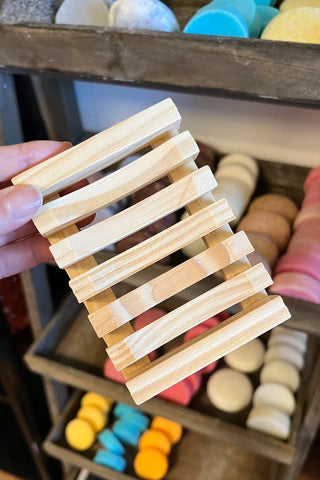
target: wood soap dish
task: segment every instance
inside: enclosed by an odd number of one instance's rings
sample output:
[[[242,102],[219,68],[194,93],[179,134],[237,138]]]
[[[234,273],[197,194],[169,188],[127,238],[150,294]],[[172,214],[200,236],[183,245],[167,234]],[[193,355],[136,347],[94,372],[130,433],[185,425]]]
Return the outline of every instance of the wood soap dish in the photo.
[[[23,172],[11,180],[15,184],[30,184],[42,191],[45,201],[34,221],[40,233],[50,240],[52,253],[58,265],[67,271],[72,289],[79,302],[83,302],[89,313],[89,319],[98,336],[103,338],[107,345],[107,352],[117,370],[121,370],[126,380],[126,384],[135,402],[140,404],[289,318],[290,314],[279,296],[268,296],[264,290],[273,282],[262,264],[251,266],[246,257],[253,249],[244,231],[234,234],[228,224],[234,217],[226,200],[215,201],[211,192],[216,186],[216,181],[209,167],[197,168],[195,161],[199,148],[189,132],[179,133],[181,118],[173,102],[167,99],[71,148]],[[117,299],[112,292],[111,287],[201,237],[207,246],[206,250]],[[130,321],[147,310],[221,269],[225,281],[138,331],[134,331]],[[183,207],[187,209],[189,217],[101,264],[97,264],[93,254]],[[79,231],[76,223],[164,176],[170,177],[171,185],[113,216]],[[212,316],[239,303],[241,311],[205,333],[151,362],[147,355]],[[120,161],[145,147],[152,147],[146,154],[95,182],[61,197],[57,194],[70,185]]]

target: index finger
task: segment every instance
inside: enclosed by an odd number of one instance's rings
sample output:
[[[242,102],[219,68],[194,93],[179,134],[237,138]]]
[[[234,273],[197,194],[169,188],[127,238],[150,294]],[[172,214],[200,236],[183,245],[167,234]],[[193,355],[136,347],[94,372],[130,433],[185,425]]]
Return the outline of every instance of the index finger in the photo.
[[[33,141],[29,142],[8,146],[0,146],[0,181],[4,181],[9,179],[15,175],[28,168],[67,149],[71,146],[69,142],[45,141]]]

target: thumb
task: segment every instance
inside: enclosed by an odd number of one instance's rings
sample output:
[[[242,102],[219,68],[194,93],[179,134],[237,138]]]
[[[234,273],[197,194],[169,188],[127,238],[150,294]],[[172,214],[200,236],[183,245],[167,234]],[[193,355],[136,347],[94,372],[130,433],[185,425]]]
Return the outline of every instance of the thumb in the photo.
[[[39,191],[28,185],[21,185],[17,186],[13,186],[0,190],[0,235],[4,235],[13,231],[26,223],[35,215],[42,204],[42,196]]]

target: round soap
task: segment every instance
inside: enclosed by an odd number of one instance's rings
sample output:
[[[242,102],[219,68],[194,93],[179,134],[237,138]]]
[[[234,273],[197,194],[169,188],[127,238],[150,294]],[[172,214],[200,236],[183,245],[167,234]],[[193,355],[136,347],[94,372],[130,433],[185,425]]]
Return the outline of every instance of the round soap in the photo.
[[[267,434],[280,439],[284,440],[288,438],[290,431],[290,426],[291,424],[289,416],[284,413],[277,410],[268,406],[259,406],[253,408],[250,412],[246,423],[247,427]]]
[[[181,439],[183,430],[181,425],[178,423],[159,416],[155,416],[157,417],[154,417],[151,424],[151,428],[154,429],[158,430],[163,432],[169,437],[172,444],[177,444],[180,440]]]
[[[294,330],[286,327],[278,326],[271,331],[268,343],[268,347],[280,344],[286,344],[297,350],[303,354],[305,353],[307,346],[308,337],[306,333]]]
[[[130,29],[135,29],[152,30],[170,32],[179,32],[179,26],[174,14],[165,4],[158,0],[117,0],[111,7],[109,13],[109,23],[111,27]]]
[[[208,373],[205,371],[198,371],[187,377],[186,376],[187,383],[188,381],[191,386],[192,390],[192,396],[194,396],[199,390],[201,386],[202,382],[202,374]],[[214,366],[213,370],[215,368]],[[201,369],[204,370],[206,369]]]
[[[320,243],[315,240],[306,238],[306,239],[299,238],[294,235],[291,240],[287,248],[287,253],[295,252],[298,253],[302,252],[303,253],[307,253],[314,256],[318,260],[320,257]]]
[[[135,318],[134,323],[134,328],[135,330],[139,330],[165,315],[168,313],[164,310],[159,308],[151,308],[151,309],[141,314]]]
[[[226,364],[230,367],[241,372],[246,373],[251,373],[257,371],[263,364],[265,349],[263,342],[257,338],[231,352],[224,357]]]
[[[250,379],[243,373],[227,368],[223,368],[212,374],[207,383],[207,394],[209,399],[214,406],[222,411],[231,413],[240,411],[250,403],[253,392],[253,388]]]
[[[81,406],[85,407],[86,406],[91,406],[95,407],[99,409],[105,413],[109,412],[113,404],[113,400],[93,392],[87,392],[81,399]]]
[[[219,182],[217,187],[214,191],[214,196],[215,200],[226,199],[228,202],[236,218],[229,223],[233,226],[242,217],[243,213],[247,206],[250,200],[252,194],[252,190],[242,181],[235,179],[227,177],[222,177],[218,179]]]
[[[126,466],[126,459],[121,456],[113,452],[103,449],[99,449],[96,453],[93,459],[94,462],[100,464],[117,471],[122,472],[125,470]]]
[[[291,364],[285,361],[281,360],[273,360],[264,365],[261,371],[260,376],[260,381],[262,384],[267,383],[278,383],[287,386],[292,392],[296,392],[298,390],[300,383],[300,378],[298,370]]]
[[[139,409],[136,408],[120,402],[118,402],[115,406],[113,410],[113,415],[118,418],[123,418],[123,416],[134,413],[141,413]]]
[[[169,438],[167,434],[159,430],[151,429],[145,431],[140,438],[139,443],[139,450],[143,450],[145,449],[152,448],[156,449],[160,451],[165,455],[169,455],[171,450],[171,443]]]
[[[71,447],[75,449],[80,451],[84,451],[91,447],[95,440],[96,435],[94,430],[92,426],[86,421],[79,418],[75,418],[69,422],[66,426],[65,431],[65,436],[68,443]]]
[[[257,181],[259,170],[258,164],[254,158],[244,154],[228,154],[221,158],[219,162],[219,168],[221,168],[227,165],[240,165],[250,171],[255,182]]]
[[[257,407],[260,406],[268,406],[275,409],[280,411],[290,416],[292,415],[295,409],[296,404],[294,396],[291,390],[287,387],[283,385],[276,383],[266,383],[259,386],[254,393],[253,398],[253,406]]]
[[[183,406],[187,406],[190,402],[192,398],[193,394],[193,388],[191,383],[186,379],[183,380],[164,390],[158,394],[158,397],[173,403],[179,404]]]
[[[123,443],[135,447],[138,445],[139,439],[141,435],[141,431],[138,426],[132,423],[129,423],[123,420],[118,420],[112,425],[112,430],[115,436]]]
[[[91,406],[85,406],[80,408],[77,414],[77,417],[88,422],[92,427],[96,433],[100,432],[104,427],[106,425],[107,419],[107,414],[98,408]]]
[[[196,13],[188,22],[184,29],[184,33],[193,34],[199,34],[220,36],[224,36],[248,38],[249,36],[249,30],[244,18],[235,8],[226,7],[220,8],[215,8],[208,4],[207,6],[203,7],[199,10]]]
[[[278,9],[268,5],[269,4],[262,4],[258,5],[257,3],[257,14],[260,18],[261,26],[261,30],[263,30],[273,18],[279,14],[279,10]]]
[[[244,230],[244,231],[259,232],[270,236],[273,241],[277,246],[280,252],[284,250],[289,240],[291,232],[289,223],[283,216],[273,212],[267,211],[254,211],[247,214],[238,224],[237,231]]]
[[[303,224],[308,221],[313,220],[318,220],[320,223],[320,208],[318,204],[312,204],[308,206],[307,206],[300,210],[295,220],[294,225],[294,229],[297,229],[301,225],[303,229]]]
[[[320,190],[319,185],[313,184],[306,193],[303,200],[301,207],[302,209],[307,206],[316,204],[320,205]]]
[[[223,165],[219,166],[215,174],[216,179],[218,183],[224,179],[233,179],[241,182],[245,184],[251,195],[256,185],[256,181],[250,170],[249,170],[241,164],[235,165],[229,164]]]
[[[316,182],[318,188],[320,181],[320,167],[316,167],[318,168],[313,168],[308,174],[305,180],[304,185],[304,191],[307,192]]]
[[[262,33],[261,38],[265,40],[270,40],[287,41],[303,43],[309,43],[320,44],[320,12],[319,8],[313,7],[300,7],[281,13],[272,19]]]
[[[103,374],[105,378],[106,378],[120,384],[125,384],[125,379],[121,371],[117,371],[109,357],[107,359],[104,364]]]
[[[150,419],[145,415],[141,412],[130,412],[132,413],[127,413],[123,415],[122,414],[122,419],[126,422],[135,424],[139,429],[142,432],[146,430],[149,426],[150,422]]]
[[[283,1],[280,5],[279,9],[281,12],[285,12],[296,8],[303,7],[319,7],[320,3],[319,4],[319,0],[283,0]]]
[[[255,251],[264,257],[272,269],[273,269],[277,261],[279,256],[279,252],[278,248],[269,235],[262,233],[256,232],[246,231],[246,234],[253,247]]]
[[[278,194],[271,193],[262,195],[255,198],[251,203],[249,207],[249,212],[255,211],[259,211],[264,210],[273,212],[279,214],[283,216],[287,219],[290,224],[292,224],[298,212],[298,209],[295,203],[288,197]]]
[[[274,360],[283,360],[288,362],[294,366],[299,370],[303,369],[304,361],[304,357],[302,353],[298,350],[286,344],[277,343],[269,348],[267,350],[264,357],[264,364]]]
[[[213,8],[223,8],[228,7],[236,9],[243,17],[245,21],[249,28],[254,21],[256,14],[256,5],[254,0],[215,0],[210,3]]]
[[[107,429],[105,429],[99,433],[98,438],[100,442],[105,448],[114,453],[118,455],[124,455],[125,451],[124,447],[118,439],[111,430]]]
[[[60,24],[79,25],[100,26],[107,27],[109,24],[109,14],[108,9],[103,0],[64,0],[57,11],[55,19],[55,23]]]
[[[320,254],[318,258],[313,255],[306,252],[295,252],[288,252],[283,255],[278,262],[275,270],[275,274],[286,272],[297,272],[305,274],[313,277],[320,282]]]
[[[305,301],[320,304],[320,295],[319,282],[311,276],[302,273],[292,272],[285,272],[276,275],[273,279],[274,284],[269,287],[269,292],[300,299]]]
[[[150,448],[139,451],[134,460],[134,469],[137,476],[143,479],[150,480],[161,480],[166,474],[168,470],[168,460],[167,456],[157,449]]]

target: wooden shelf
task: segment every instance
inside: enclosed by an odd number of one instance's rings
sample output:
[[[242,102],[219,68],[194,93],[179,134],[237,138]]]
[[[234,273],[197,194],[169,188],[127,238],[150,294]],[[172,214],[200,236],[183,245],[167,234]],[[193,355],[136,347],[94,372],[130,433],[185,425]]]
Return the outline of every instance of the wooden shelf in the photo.
[[[7,25],[2,24],[0,28],[1,49],[0,54],[0,66],[6,72],[47,75],[63,79],[93,80],[97,82],[123,84],[192,93],[223,96],[269,102],[284,103],[307,107],[320,107],[320,97],[318,83],[320,68],[320,45],[268,41],[257,39],[246,39],[145,31],[130,31],[105,28],[72,27],[49,24]],[[204,0],[173,0],[166,3],[174,10],[182,28],[195,11],[208,2]]]
[[[164,480],[207,480],[211,479],[220,480],[227,478],[237,478],[237,480],[265,480],[273,478],[274,464],[262,457],[232,447],[222,440],[210,440],[197,433],[190,431],[185,431],[181,441],[172,451],[169,458],[170,462],[170,468]],[[86,469],[104,479],[109,480],[133,480],[137,479],[132,467],[133,460],[136,452],[135,448],[127,448],[125,456],[128,463],[125,473],[120,473],[95,463],[91,461],[98,446],[97,443],[85,453],[79,453],[69,447],[64,439],[64,431],[66,423],[74,417],[79,406],[80,395],[78,391],[70,401],[63,413],[59,422],[51,431],[44,443],[45,450],[51,455],[61,460],[69,462]]]

